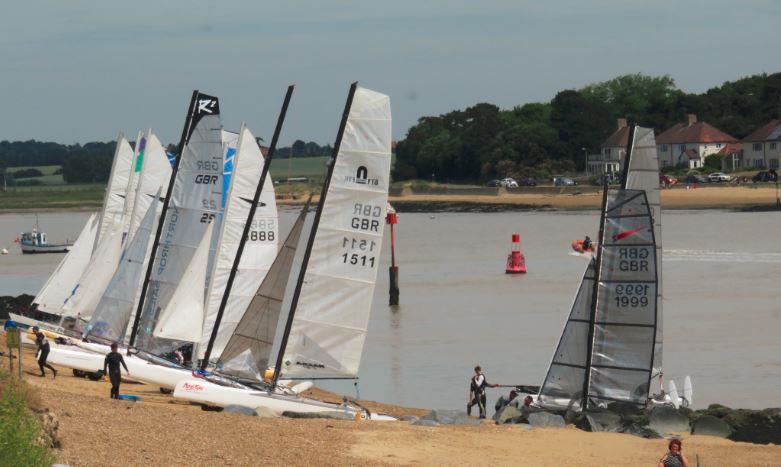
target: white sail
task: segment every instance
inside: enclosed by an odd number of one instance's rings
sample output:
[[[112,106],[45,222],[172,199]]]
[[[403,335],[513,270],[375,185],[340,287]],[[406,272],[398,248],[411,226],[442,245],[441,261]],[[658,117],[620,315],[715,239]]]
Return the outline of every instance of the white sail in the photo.
[[[656,256],[658,272],[657,297],[657,317],[656,340],[654,355],[654,374],[658,375],[662,370],[663,360],[663,312],[662,271],[662,227],[661,204],[661,192],[659,178],[659,166],[658,157],[653,129],[637,126],[635,130],[633,141],[629,142],[632,146],[626,185],[627,189],[645,190],[648,199],[648,203],[654,223],[654,232],[656,243]]]
[[[156,338],[152,335],[159,313],[167,307],[180,282],[183,275],[208,227],[218,214],[221,197],[221,183],[223,164],[223,156],[218,99],[200,93],[196,98],[193,108],[194,112],[178,163],[178,167],[164,219],[145,296],[141,298],[143,306],[135,346],[156,354],[166,353],[182,345],[178,342]],[[199,320],[200,327],[202,316],[192,318]]]
[[[233,168],[230,187],[226,197],[218,244],[207,295],[206,312],[198,357],[202,359],[209,341],[241,239],[264,164],[264,159],[253,134],[243,125],[238,138],[237,150],[232,160]],[[212,350],[212,355],[219,356],[245,310],[267,273],[277,254],[278,244],[278,221],[274,189],[269,176],[267,177],[248,235]]]
[[[120,133],[116,146],[112,167],[107,187],[102,210],[99,219],[99,225],[94,247],[96,250],[104,234],[111,229],[114,224],[122,221],[122,219],[127,192],[131,169],[134,161],[134,152],[124,135]]]
[[[96,249],[88,266],[79,279],[78,284],[71,295],[63,305],[62,312],[64,316],[76,317],[82,320],[89,320],[112,277],[119,263],[122,252],[122,246],[125,233],[124,224],[120,216],[118,222],[112,223],[111,228],[105,232]]]
[[[54,314],[60,314],[64,303],[78,283],[78,280],[88,266],[92,252],[98,227],[98,221],[97,214],[91,214],[76,240],[58,266],[48,279],[33,301],[37,306],[38,310]]]
[[[154,200],[155,193],[160,189],[162,193],[166,193],[172,169],[165,151],[159,140],[150,129],[141,140],[139,152],[134,170],[139,171],[138,182],[128,228],[129,239],[133,237],[150,205]]]
[[[106,341],[119,342],[128,337],[126,331],[134,316],[140,292],[140,285],[146,267],[151,246],[151,238],[158,222],[160,207],[159,192],[154,196],[136,233],[130,241],[119,265],[98,304],[87,328],[87,335]]]
[[[231,375],[238,377],[262,379],[264,370],[273,365],[270,358],[281,312],[284,297],[298,244],[309,207],[309,202],[303,208],[263,281],[256,292],[221,353],[216,366],[220,374]]]
[[[126,239],[129,238],[129,225],[134,206],[135,201],[137,197],[137,191],[140,180],[140,174],[142,166],[145,144],[145,140],[143,132],[139,131],[135,141],[134,154],[128,179],[128,184],[124,201],[123,210],[123,218],[126,228]]]
[[[389,96],[358,87],[353,98],[341,143],[315,235],[308,266],[305,272],[297,308],[294,313],[288,344],[284,350],[280,373],[285,377],[353,377],[357,375],[366,334],[382,244],[391,160],[391,114]]]
[[[214,224],[210,223],[189,263],[182,276],[177,288],[165,308],[159,316],[153,333],[155,337],[190,342],[196,342],[200,338],[202,330],[204,307],[204,298],[206,283],[206,274],[209,250]]]

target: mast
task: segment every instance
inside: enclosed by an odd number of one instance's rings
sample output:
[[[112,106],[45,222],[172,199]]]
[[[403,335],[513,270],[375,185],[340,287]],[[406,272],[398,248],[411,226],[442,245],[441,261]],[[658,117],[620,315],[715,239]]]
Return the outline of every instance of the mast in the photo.
[[[324,180],[318,205],[317,210],[310,233],[296,285],[284,331],[278,352],[272,385],[272,389],[276,387],[278,382],[281,371],[282,362],[287,345],[304,280],[305,272],[307,268],[326,197],[335,166],[347,122],[358,83],[353,81],[350,88],[329,164],[327,174]]]
[[[171,197],[176,175],[178,171],[182,153],[191,128],[199,90],[194,90],[192,96],[176,155],[175,162],[169,181],[166,194],[151,251],[147,269],[145,274],[138,306],[136,312],[130,338],[128,345],[128,355],[130,352],[130,348],[134,345],[149,283],[154,265],[154,261],[157,251],[160,237],[162,233],[164,221]]]
[[[287,90],[269,148],[260,177],[247,218],[230,273],[223,294],[208,344],[201,365],[201,369],[205,370],[208,364],[213,346],[215,342],[224,311],[227,304],[234,281],[239,268],[240,262],[250,229],[252,220],[255,214],[276,147],[286,114],[292,95],[294,89],[294,85],[290,85]]]
[[[630,164],[632,152],[634,144],[634,138],[637,126],[635,123],[630,125],[624,164],[622,172],[622,176],[621,189],[627,189],[627,184],[629,173]]]
[[[597,298],[601,272],[600,270],[601,266],[604,237],[603,239],[606,217],[606,210],[608,195],[608,186],[606,182],[603,186],[603,195],[601,213],[600,228],[598,238],[599,243],[595,262],[594,279],[589,319],[589,326],[587,342],[587,357],[586,355],[581,411],[586,410],[588,402],[588,397],[591,375],[591,366],[597,308]]]

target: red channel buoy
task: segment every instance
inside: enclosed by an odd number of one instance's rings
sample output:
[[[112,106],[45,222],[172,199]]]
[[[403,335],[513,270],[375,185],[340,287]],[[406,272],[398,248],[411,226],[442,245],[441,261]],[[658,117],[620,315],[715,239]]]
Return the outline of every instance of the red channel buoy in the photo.
[[[516,233],[512,235],[512,242],[511,251],[507,258],[506,273],[509,274],[519,274],[527,272],[525,258],[521,250],[521,241],[520,234]]]

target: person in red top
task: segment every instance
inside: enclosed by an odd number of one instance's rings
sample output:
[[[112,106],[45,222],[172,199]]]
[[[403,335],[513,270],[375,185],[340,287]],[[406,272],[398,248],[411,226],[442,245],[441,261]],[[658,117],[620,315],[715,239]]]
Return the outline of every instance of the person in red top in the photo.
[[[467,405],[467,414],[471,416],[471,409],[474,405],[478,405],[480,415],[479,416],[480,420],[486,418],[486,402],[485,387],[498,387],[498,385],[488,383],[484,375],[483,375],[481,367],[479,365],[474,368],[475,374],[470,381],[470,399]]]

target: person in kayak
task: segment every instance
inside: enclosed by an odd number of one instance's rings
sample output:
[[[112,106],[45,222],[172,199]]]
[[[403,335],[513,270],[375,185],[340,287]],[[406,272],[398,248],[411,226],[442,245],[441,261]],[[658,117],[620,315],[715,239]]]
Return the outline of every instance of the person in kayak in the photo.
[[[44,368],[50,369],[53,375],[53,378],[56,378],[57,373],[56,369],[47,363],[47,359],[50,352],[50,345],[43,332],[40,331],[39,327],[35,326],[31,329],[35,335],[35,337],[37,348],[36,355],[41,373],[40,376],[45,378],[45,372]]]
[[[585,252],[589,251],[593,249],[593,244],[589,236],[587,235],[586,235],[582,243],[582,250]]]
[[[111,386],[110,398],[115,399],[119,399],[119,390],[121,379],[121,370],[120,365],[125,368],[125,372],[129,373],[128,367],[127,367],[121,354],[117,352],[118,347],[116,343],[111,344],[111,352],[105,356],[103,371],[105,375],[108,366],[108,373],[112,388]]]
[[[474,405],[478,405],[480,415],[479,416],[480,420],[486,418],[486,400],[485,387],[498,387],[498,384],[492,384],[488,383],[482,371],[481,366],[477,365],[474,369],[475,374],[470,381],[470,400],[467,406],[467,414],[471,416],[471,410]]]

